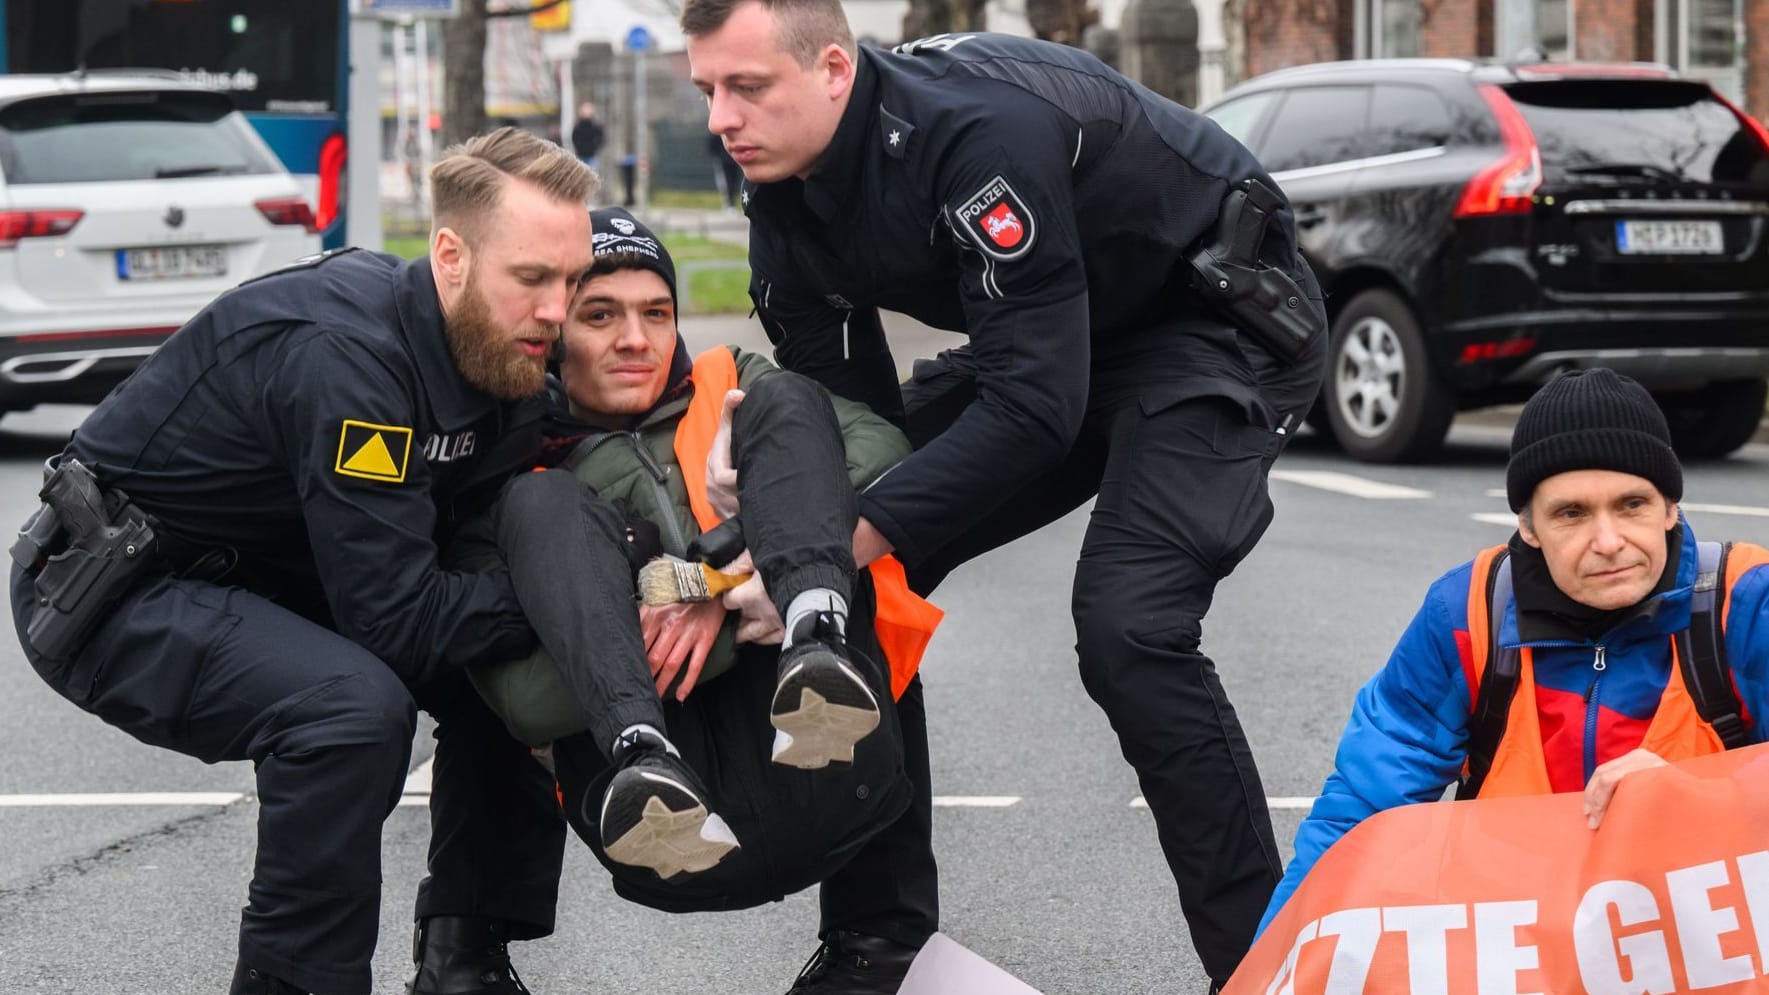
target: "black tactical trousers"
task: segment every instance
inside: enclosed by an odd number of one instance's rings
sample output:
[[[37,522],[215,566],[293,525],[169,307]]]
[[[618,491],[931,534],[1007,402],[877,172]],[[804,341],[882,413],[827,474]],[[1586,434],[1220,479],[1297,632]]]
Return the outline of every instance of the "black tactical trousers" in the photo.
[[[619,732],[633,723],[669,728],[645,660],[620,512],[563,470],[528,475],[512,483],[499,503],[498,541],[525,612],[554,660],[589,662],[560,668],[589,720],[589,739],[605,756]],[[757,381],[735,413],[732,437],[744,537],[772,599],[782,614],[795,595],[812,588],[830,588],[851,599],[855,588],[851,546],[856,514],[839,427],[823,389],[797,374],[781,373]],[[822,885],[822,931],[850,929],[918,946],[937,928],[937,876],[931,848],[931,795],[924,706],[919,678],[898,703],[905,768],[913,787],[911,807]],[[754,710],[759,742],[771,740],[764,707]],[[592,762],[577,749],[573,761],[580,767]],[[691,694],[684,708],[696,707]]]
[[[1112,352],[1096,348],[1089,407],[1081,432],[1066,461],[1022,489],[983,524],[922,563],[907,564],[911,586],[925,594],[958,564],[1043,526],[1096,499],[1075,572],[1072,601],[1083,685],[1113,723],[1124,757],[1136,769],[1200,959],[1211,978],[1225,981],[1246,952],[1282,869],[1260,780],[1243,729],[1199,640],[1216,585],[1251,550],[1272,520],[1266,474],[1318,391],[1324,341],[1299,365],[1284,368],[1254,346],[1239,350],[1227,328],[1198,330],[1179,321],[1141,334]],[[921,441],[938,434],[973,397],[962,355],[924,364],[903,390],[912,436]],[[1219,369],[1240,378],[1224,388],[1186,373],[1213,340]]]
[[[240,927],[240,959],[304,990],[353,995],[369,993],[381,895],[381,824],[401,797],[419,706],[438,719],[428,878],[420,888],[416,915],[485,915],[513,921],[519,939],[551,932],[565,833],[549,779],[458,675],[414,692],[379,658],[344,637],[247,590],[161,574],[140,581],[71,661],[47,661],[25,645],[25,656],[56,692],[143,742],[212,762],[249,759],[254,763],[259,807],[257,858]],[[23,633],[32,607],[30,577],[14,567],[11,592],[16,629]]]

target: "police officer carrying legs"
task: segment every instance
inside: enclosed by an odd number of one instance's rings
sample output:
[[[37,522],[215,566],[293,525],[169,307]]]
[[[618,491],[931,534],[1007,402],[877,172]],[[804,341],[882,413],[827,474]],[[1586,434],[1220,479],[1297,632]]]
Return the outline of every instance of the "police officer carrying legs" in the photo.
[[[860,540],[876,552],[894,550],[924,591],[956,565],[1096,500],[1074,582],[1073,607],[1083,683],[1108,715],[1149,801],[1196,947],[1210,977],[1224,981],[1245,952],[1280,869],[1261,786],[1246,740],[1199,638],[1216,583],[1241,561],[1271,521],[1266,473],[1319,389],[1326,324],[1317,284],[1297,251],[1293,213],[1249,152],[1205,118],[1157,96],[1077,49],[985,33],[936,36],[888,51],[857,50],[837,0],[689,0],[682,16],[693,80],[710,101],[710,125],[746,173],[753,297],[782,364],[905,423],[919,450],[861,497]],[[925,364],[900,388],[877,314],[882,307],[970,336],[968,345]]]
[[[352,249],[308,259],[224,294],[184,327],[94,411],[56,462],[41,509],[14,550],[13,613],[29,661],[57,692],[142,741],[210,761],[251,759],[261,807],[256,867],[242,918],[233,993],[369,993],[380,897],[380,825],[402,793],[418,706],[438,718],[429,874],[419,889],[416,994],[522,992],[504,943],[551,932],[564,833],[550,780],[467,686],[463,664],[524,654],[535,644],[506,576],[451,573],[438,568],[436,541],[538,452],[545,356],[591,255],[586,201],[595,179],[568,151],[507,128],[453,149],[432,171],[435,213],[430,259],[409,262]]]

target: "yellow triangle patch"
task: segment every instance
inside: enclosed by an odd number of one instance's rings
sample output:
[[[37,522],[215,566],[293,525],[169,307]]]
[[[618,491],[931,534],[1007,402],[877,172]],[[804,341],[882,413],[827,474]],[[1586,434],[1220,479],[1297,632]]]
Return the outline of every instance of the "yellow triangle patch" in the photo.
[[[381,433],[375,432],[370,438],[358,451],[343,464],[344,469],[379,477],[398,477],[399,469],[394,461]]]
[[[410,427],[382,425],[347,419],[342,424],[334,471],[341,475],[395,483],[404,481],[411,448],[413,431]]]

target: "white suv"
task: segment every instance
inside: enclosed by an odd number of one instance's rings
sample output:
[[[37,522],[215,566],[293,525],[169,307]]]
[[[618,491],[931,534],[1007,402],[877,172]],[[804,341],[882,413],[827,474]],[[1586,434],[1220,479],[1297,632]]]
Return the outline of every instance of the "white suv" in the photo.
[[[84,75],[0,76],[0,412],[47,402],[96,403],[167,337],[217,295],[247,279],[319,250],[313,215],[295,181],[225,95],[149,74],[96,73]]]

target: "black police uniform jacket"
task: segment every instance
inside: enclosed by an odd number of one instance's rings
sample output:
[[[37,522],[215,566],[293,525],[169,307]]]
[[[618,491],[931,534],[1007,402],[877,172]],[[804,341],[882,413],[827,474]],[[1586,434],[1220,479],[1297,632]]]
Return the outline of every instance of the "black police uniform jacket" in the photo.
[[[79,429],[67,450],[154,518],[175,568],[204,550],[226,546],[238,553],[238,567],[221,582],[240,584],[314,619],[379,655],[412,687],[467,661],[518,657],[534,643],[506,576],[443,572],[438,566],[437,543],[453,520],[487,501],[511,472],[531,464],[539,448],[544,399],[503,403],[467,383],[451,358],[430,263],[346,249],[310,259],[227,292],[186,324],[98,407]]]
[[[854,88],[832,143],[811,176],[746,189],[753,298],[783,366],[817,378],[835,391],[900,420],[903,401],[875,308],[903,312],[929,325],[970,335],[980,398],[945,432],[862,495],[861,510],[911,563],[969,529],[1025,484],[1063,459],[1077,435],[1091,395],[1119,369],[1156,370],[1168,400],[1210,394],[1229,396],[1256,411],[1265,407],[1232,330],[1218,321],[1174,321],[1200,313],[1184,251],[1212,227],[1225,194],[1251,176],[1276,189],[1248,151],[1209,120],[1132,82],[1086,53],[1061,45],[989,33],[926,38],[890,52],[861,48]],[[1286,204],[1265,238],[1261,256],[1319,298],[1319,289],[1296,250],[1292,214]]]

